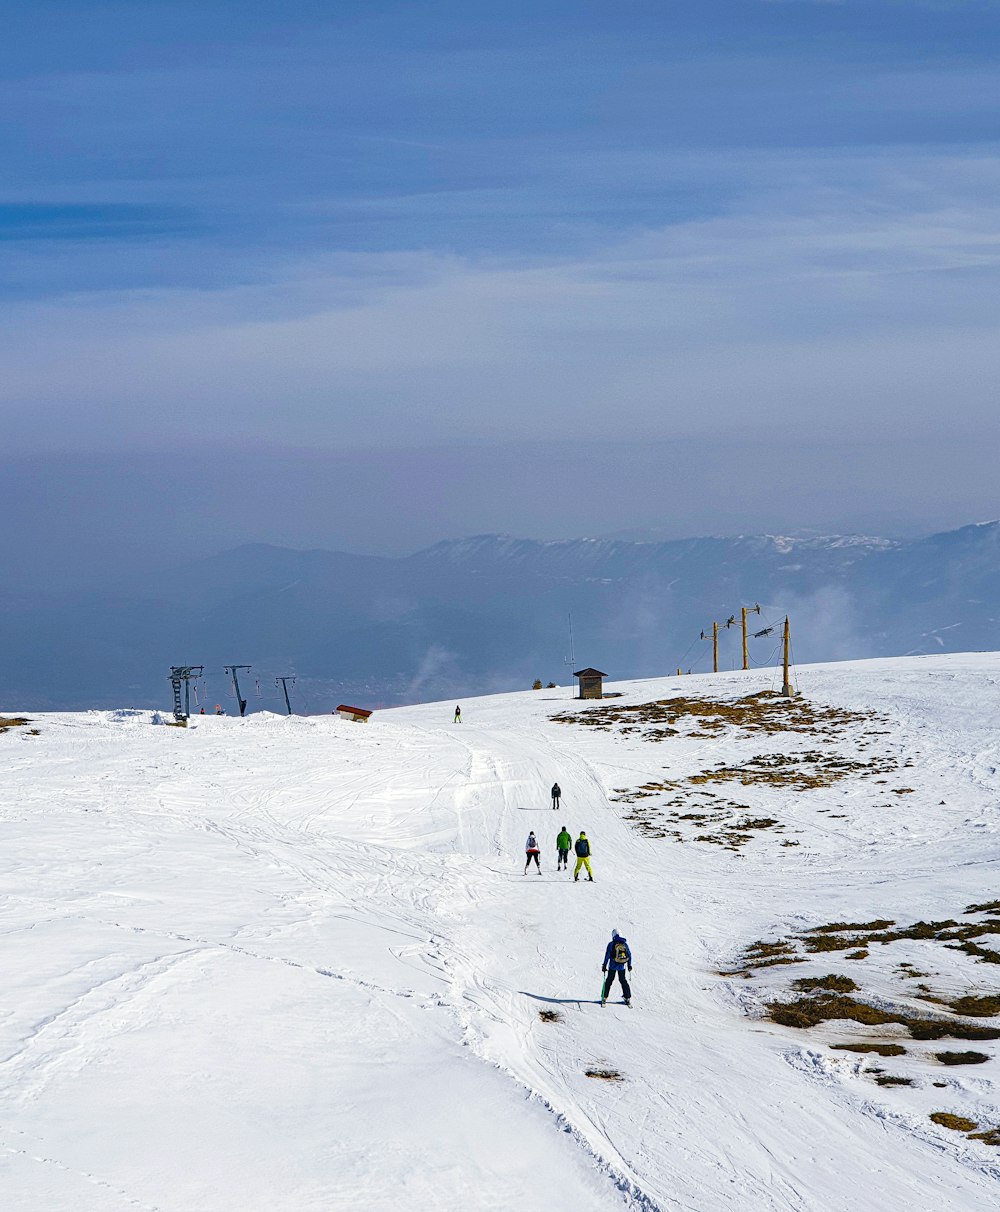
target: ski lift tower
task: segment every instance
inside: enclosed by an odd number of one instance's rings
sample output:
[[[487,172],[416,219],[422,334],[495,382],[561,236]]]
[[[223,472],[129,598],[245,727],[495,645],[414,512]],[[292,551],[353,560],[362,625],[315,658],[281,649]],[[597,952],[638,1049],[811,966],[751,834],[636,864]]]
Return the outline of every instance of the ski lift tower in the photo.
[[[246,699],[241,696],[238,680],[238,672],[241,670],[251,671],[252,666],[233,665],[228,665],[224,667],[226,673],[230,674],[239,710],[240,717],[244,717],[247,703]]]
[[[174,717],[176,722],[186,721],[190,716],[190,680],[201,677],[204,666],[178,666],[171,667],[170,678],[173,693],[174,707]],[[182,706],[181,691],[182,683],[184,688],[184,700]]]

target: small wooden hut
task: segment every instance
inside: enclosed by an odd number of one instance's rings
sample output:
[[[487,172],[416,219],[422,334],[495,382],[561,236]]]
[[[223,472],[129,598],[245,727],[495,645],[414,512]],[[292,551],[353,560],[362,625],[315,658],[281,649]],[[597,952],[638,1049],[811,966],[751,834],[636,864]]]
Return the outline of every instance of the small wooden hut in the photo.
[[[342,704],[336,708],[336,713],[339,717],[357,722],[367,722],[373,711]]]
[[[579,692],[577,697],[581,699],[603,699],[603,686],[602,679],[607,675],[603,672],[591,667],[574,672],[573,676],[579,680]]]

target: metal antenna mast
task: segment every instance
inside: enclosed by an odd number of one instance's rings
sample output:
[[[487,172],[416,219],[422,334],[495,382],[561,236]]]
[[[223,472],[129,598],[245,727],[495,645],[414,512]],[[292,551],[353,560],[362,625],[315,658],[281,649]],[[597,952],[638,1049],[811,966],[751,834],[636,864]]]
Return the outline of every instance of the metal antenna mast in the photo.
[[[242,718],[245,714],[247,704],[247,700],[241,697],[237,674],[238,670],[245,670],[249,672],[252,666],[228,665],[224,667],[225,672],[230,674],[233,684],[239,709],[239,713]]]
[[[290,705],[287,684],[290,681],[294,686],[296,678],[292,675],[275,677],[276,685],[280,683],[283,691],[288,715],[292,716],[292,710]]]
[[[190,679],[202,677],[204,666],[175,666],[170,669],[170,680],[173,692],[174,706],[174,718],[178,721],[185,720],[190,717]],[[184,700],[182,706],[181,693],[182,682],[184,687]]]

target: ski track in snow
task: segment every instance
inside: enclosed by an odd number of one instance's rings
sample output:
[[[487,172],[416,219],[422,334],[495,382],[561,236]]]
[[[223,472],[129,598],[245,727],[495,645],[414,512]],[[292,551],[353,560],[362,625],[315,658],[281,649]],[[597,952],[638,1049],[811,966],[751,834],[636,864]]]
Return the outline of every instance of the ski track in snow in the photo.
[[[570,706],[567,692],[502,695],[463,702],[464,724],[452,724],[450,703],[381,711],[365,727],[330,718],[195,718],[187,732],[150,726],[150,712],[34,715],[37,738],[13,730],[1,737],[0,859],[5,897],[0,949],[8,984],[0,1008],[0,1132],[6,1209],[177,1209],[479,1208],[827,1212],[978,1209],[997,1202],[1000,1160],[991,1149],[929,1123],[929,1110],[952,1110],[1000,1127],[995,1058],[971,1070],[934,1070],[913,1050],[917,1087],[880,1090],[868,1075],[872,1059],[823,1047],[853,1030],[785,1031],[761,1019],[762,989],[787,990],[788,969],[751,982],[718,976],[749,942],[833,920],[946,918],[1000,894],[998,834],[1000,654],[981,654],[810,667],[799,672],[806,698],[883,714],[877,738],[862,724],[837,739],[735,734],[659,742],[550,721]],[[718,763],[823,746],[848,756],[912,758],[886,784],[914,788],[898,802],[870,778],[806,792],[772,789],[753,803],[785,821],[788,834],[754,839],[740,854],[639,835],[609,798],[613,788],[684,776]],[[733,696],[771,686],[766,672],[621,684],[618,706],[686,693]],[[629,936],[635,959],[633,1008],[598,1004],[601,956],[613,925]],[[555,871],[554,838],[560,823],[592,839],[594,884]],[[542,843],[542,875],[522,874],[524,838],[533,827]],[[843,969],[839,954],[790,975]],[[589,1066],[620,1071],[620,1083],[586,1078]],[[992,966],[976,965],[975,980],[992,991]],[[550,810],[548,788],[559,779],[563,808]],[[562,1022],[541,1023],[539,1009],[560,1011]]]

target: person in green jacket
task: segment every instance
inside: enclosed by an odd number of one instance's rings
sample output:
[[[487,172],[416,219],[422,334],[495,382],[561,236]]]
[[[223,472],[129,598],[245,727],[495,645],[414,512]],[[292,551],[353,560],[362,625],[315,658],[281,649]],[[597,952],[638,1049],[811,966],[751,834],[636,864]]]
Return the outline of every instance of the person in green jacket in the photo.
[[[564,825],[556,838],[556,843],[558,855],[557,870],[562,869],[568,870],[568,856],[570,848],[572,844],[572,838]]]

